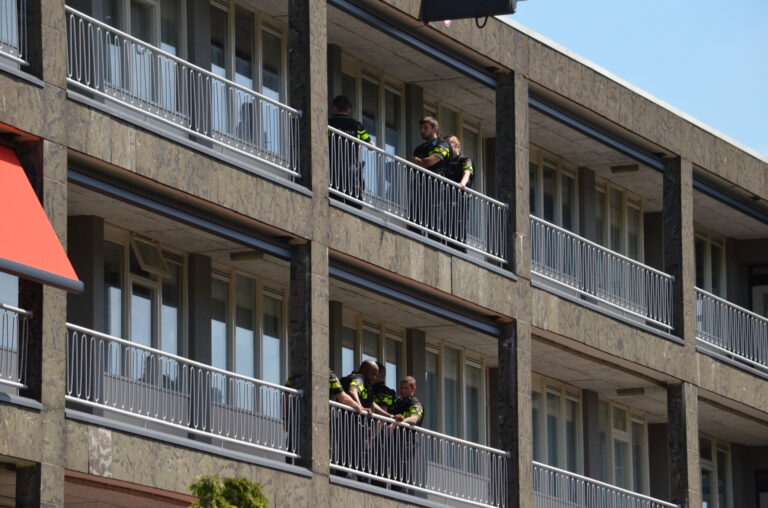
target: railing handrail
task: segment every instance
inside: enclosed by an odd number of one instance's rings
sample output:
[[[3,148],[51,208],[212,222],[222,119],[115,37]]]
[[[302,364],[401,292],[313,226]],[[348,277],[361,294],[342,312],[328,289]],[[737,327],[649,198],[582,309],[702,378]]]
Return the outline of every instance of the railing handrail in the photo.
[[[375,414],[371,414],[372,419],[395,424],[395,425],[421,433],[455,442],[459,444],[490,452],[508,457],[511,456],[510,452],[493,448],[488,446],[468,441],[448,435],[437,432],[414,425],[397,421],[391,418]],[[330,406],[351,412],[355,412],[355,410],[349,406],[330,400]]]
[[[459,184],[449,179],[411,162],[401,157],[387,152],[383,149],[372,144],[362,141],[355,137],[333,127],[328,126],[329,131],[358,144],[371,151],[375,152],[392,159],[414,170],[424,173],[433,178],[456,188],[461,189]],[[499,201],[473,189],[468,188],[464,188],[463,191],[499,206],[508,209],[510,205]]]
[[[154,348],[116,337],[67,322],[66,326],[68,330],[90,335],[122,344],[130,347],[140,349],[161,356],[194,366],[200,369],[209,371],[250,382],[260,385],[280,390],[287,393],[302,394],[302,390],[292,388],[253,378],[215,367]]]
[[[0,309],[4,310],[11,311],[20,315],[31,318],[33,317],[33,312],[9,305],[8,304],[0,303]]]
[[[154,45],[135,37],[112,26],[96,19],[75,9],[66,4],[65,8],[66,12],[79,16],[91,23],[109,31],[121,37],[151,49],[152,51],[191,69],[201,73],[210,78],[224,82],[231,87],[252,95],[256,96],[260,99],[300,116],[302,115],[301,111],[295,109],[287,105],[266,96],[258,92],[238,84],[226,78],[217,75],[184,59],[163,50]]]
[[[560,232],[576,239],[606,253],[619,258],[633,265],[668,279],[674,282],[674,276],[644,264],[627,256],[612,250],[595,242],[581,236],[557,225],[549,222],[530,213],[530,219],[552,228]]]
[[[532,461],[534,467],[538,467],[559,474],[572,477],[577,480],[589,483],[627,495],[631,496],[672,508],[679,508],[679,505],[661,500],[607,483],[575,473],[535,461]]]
[[[723,298],[709,292],[698,287],[694,287],[695,292],[697,292],[722,304],[732,308],[736,310],[768,324],[768,318],[738,305]]]

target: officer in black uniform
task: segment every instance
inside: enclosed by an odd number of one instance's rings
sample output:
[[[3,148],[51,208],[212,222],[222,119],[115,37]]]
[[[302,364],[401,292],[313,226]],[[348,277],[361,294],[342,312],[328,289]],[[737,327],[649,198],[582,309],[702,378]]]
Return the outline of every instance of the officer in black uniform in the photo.
[[[390,424],[392,442],[401,443],[393,457],[393,470],[400,472],[404,481],[418,485],[425,480],[426,449],[415,431],[409,428]],[[424,411],[422,403],[415,397],[416,383],[414,377],[407,376],[401,380],[399,388],[399,396],[391,410],[394,419],[399,422],[417,426],[422,426]],[[394,433],[400,434],[398,437]]]
[[[330,151],[330,178],[331,188],[338,190],[357,199],[362,199],[362,192],[364,191],[363,170],[364,162],[359,161],[359,146],[354,142],[341,136],[333,135],[329,131]],[[362,124],[349,116],[351,108],[350,100],[346,96],[340,95],[334,98],[332,105],[332,115],[329,121],[329,126],[339,130],[356,139],[373,144],[372,140]],[[360,208],[359,204],[348,200],[348,203]]]
[[[443,232],[446,203],[445,186],[436,179],[424,173],[419,172],[411,176],[414,180],[411,186],[412,194],[410,201],[410,217],[412,221],[428,229]],[[447,141],[439,137],[439,123],[435,118],[427,116],[420,119],[420,134],[424,142],[415,148],[411,162],[443,177],[447,176],[451,150]]]
[[[459,138],[454,135],[445,137],[451,148],[451,156],[449,164],[447,177],[460,185],[460,190],[452,191],[448,203],[449,209],[448,214],[449,220],[448,231],[450,236],[463,243],[466,239],[466,235],[470,202],[469,195],[463,191],[471,185],[474,177],[474,167],[472,159],[461,152],[461,144]],[[464,247],[459,247],[461,251]]]
[[[374,403],[378,405],[384,411],[389,412],[397,397],[397,393],[386,385],[386,367],[382,362],[377,362],[378,370],[377,378],[372,388],[373,390],[373,397]]]

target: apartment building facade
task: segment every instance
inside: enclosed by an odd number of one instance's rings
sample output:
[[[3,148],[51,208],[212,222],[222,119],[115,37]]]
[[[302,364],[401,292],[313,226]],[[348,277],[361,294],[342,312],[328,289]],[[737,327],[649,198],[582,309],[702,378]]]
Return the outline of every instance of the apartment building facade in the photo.
[[[189,485],[199,475],[245,476],[261,483],[273,506],[528,506],[767,507],[768,497],[768,160],[510,20],[421,24],[416,0],[0,0],[0,166],[3,170],[0,371],[0,504],[12,506],[110,505],[188,506]],[[367,358],[386,364],[388,386],[411,374],[426,411],[421,428],[362,418],[326,397],[327,369],[346,375]],[[469,191],[407,161],[419,139],[418,118],[436,116],[442,135],[457,134],[476,165]],[[327,126],[331,101],[342,93],[373,139],[369,145]]]

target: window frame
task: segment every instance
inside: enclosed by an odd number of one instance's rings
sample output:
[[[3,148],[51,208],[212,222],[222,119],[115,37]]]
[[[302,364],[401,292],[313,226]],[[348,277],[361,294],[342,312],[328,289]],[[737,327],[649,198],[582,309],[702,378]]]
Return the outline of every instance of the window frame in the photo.
[[[545,165],[555,171],[554,210],[554,224],[563,228],[563,187],[562,180],[567,177],[573,180],[575,192],[572,206],[573,226],[572,232],[577,235],[580,230],[579,212],[580,206],[580,198],[578,190],[579,181],[577,168],[562,158],[535,145],[532,145],[531,156],[529,162],[529,173],[535,168],[535,182],[529,182],[529,186],[533,189],[535,199],[531,213],[535,216],[544,220],[544,195],[543,174]]]
[[[627,443],[627,461],[628,485],[622,488],[632,491],[634,487],[635,476],[634,465],[632,458],[633,448],[632,423],[642,423],[643,429],[643,451],[642,455],[643,478],[640,493],[646,495],[650,493],[649,466],[648,421],[644,413],[628,405],[601,398],[598,402],[607,404],[609,409],[608,419],[609,419],[607,442],[608,449],[606,466],[608,477],[604,481],[612,485],[616,485],[615,480],[614,457],[614,442],[618,440]],[[617,430],[614,426],[614,408],[625,412],[625,419],[626,431]]]
[[[353,109],[349,114],[354,118],[362,121],[362,84],[364,79],[377,86],[376,147],[386,150],[386,92],[392,93],[400,97],[398,136],[397,144],[403,151],[406,145],[405,126],[405,83],[400,80],[394,79],[385,71],[369,65],[359,60],[346,52],[342,52],[341,73],[353,78],[355,82],[355,97],[350,99],[353,104]],[[409,154],[402,152],[394,155],[407,159]]]
[[[634,259],[640,263],[644,263],[644,211],[642,198],[630,192],[626,189],[600,177],[596,177],[595,192],[603,194],[603,215],[602,246],[619,254],[629,257],[629,226],[628,209],[633,208],[637,210],[639,219],[638,226],[638,257]],[[610,245],[610,225],[611,221],[610,204],[610,193],[612,189],[621,193],[620,213],[621,213],[620,225],[621,231],[621,245],[619,250],[612,249]]]
[[[220,0],[209,0],[210,8],[216,8],[227,13],[227,36],[225,46],[225,72],[227,81],[235,82],[235,72],[236,58],[235,51],[236,33],[235,29],[236,11],[239,8],[247,11],[253,15],[253,45],[252,49],[254,73],[252,80],[254,85],[251,90],[263,95],[263,33],[266,32],[279,38],[281,43],[281,51],[280,102],[286,102],[288,95],[288,56],[287,27],[277,19],[251,5],[237,1],[224,2]]]
[[[727,300],[727,280],[726,239],[720,235],[704,227],[694,224],[694,257],[695,255],[695,245],[696,239],[704,240],[705,244],[704,277],[704,282],[703,287],[698,288]],[[720,273],[722,288],[719,294],[714,293],[712,289],[712,249],[713,245],[717,245],[721,248],[722,254],[722,258],[719,269]],[[698,264],[699,260],[695,258],[695,263]]]
[[[732,463],[731,447],[729,443],[721,441],[710,435],[703,433],[699,433],[699,440],[706,440],[710,442],[712,451],[712,460],[702,458],[700,449],[700,469],[706,470],[712,474],[714,488],[711,508],[733,508],[733,486]],[[727,455],[726,474],[726,507],[719,506],[719,492],[717,491],[719,475],[718,470],[718,452],[722,452]]]
[[[280,354],[281,376],[280,383],[287,381],[288,361],[289,306],[287,289],[269,281],[263,279],[249,272],[226,265],[213,262],[211,272],[211,278],[216,278],[227,283],[228,290],[226,338],[227,348],[227,371],[237,373],[235,364],[236,344],[235,330],[237,301],[236,296],[237,288],[235,283],[238,276],[250,279],[252,295],[255,308],[254,317],[254,371],[253,378],[263,380],[263,360],[262,356],[264,333],[264,295],[281,301],[282,321],[280,331]]]
[[[581,389],[565,383],[533,373],[532,380],[532,393],[539,393],[541,402],[539,426],[538,430],[531,429],[538,432],[542,463],[548,463],[549,447],[547,436],[547,394],[555,394],[559,397],[560,420],[558,424],[558,436],[559,440],[557,454],[557,464],[548,464],[554,467],[567,470],[566,407],[566,399],[577,402],[576,455],[576,471],[571,471],[577,474],[583,474],[583,429],[582,396]],[[534,438],[532,434],[532,442]]]
[[[131,34],[131,20],[130,11],[132,2],[135,2],[146,5],[152,8],[153,28],[151,41],[143,41],[160,49],[162,40],[161,0],[118,0],[122,26],[114,27],[126,33]],[[179,7],[180,20],[179,45],[177,57],[186,60],[187,50],[187,32],[188,28],[187,23],[187,2],[184,0],[179,0]]]
[[[374,331],[377,335],[377,361],[386,364],[387,360],[386,343],[387,339],[393,339],[401,343],[400,356],[397,360],[398,365],[404,373],[406,370],[406,348],[405,329],[396,327],[388,323],[369,318],[362,313],[344,306],[342,310],[342,327],[355,330],[355,339],[353,369],[356,370],[362,362],[363,348],[363,330]],[[348,375],[349,372],[336,373],[341,377]],[[390,387],[397,391],[397,387]]]
[[[122,314],[121,319],[122,329],[119,337],[132,342],[131,318],[132,314],[131,296],[134,284],[142,285],[150,288],[154,292],[153,319],[152,335],[150,347],[162,350],[162,296],[163,276],[156,273],[151,273],[149,278],[136,274],[131,273],[130,260],[132,245],[135,234],[111,224],[104,223],[104,241],[119,245],[123,251],[121,274],[123,284],[122,291],[121,310]],[[178,333],[179,336],[176,355],[186,357],[188,353],[188,259],[186,253],[166,246],[158,242],[154,242],[160,251],[166,264],[170,263],[182,266],[180,284],[182,312],[181,318],[181,329]],[[172,256],[178,257],[179,261],[169,258]],[[105,315],[105,326],[109,317]]]
[[[466,372],[468,366],[480,368],[480,391],[481,395],[480,400],[481,406],[477,414],[480,420],[478,424],[479,434],[479,444],[486,444],[490,434],[487,416],[490,408],[488,397],[488,368],[485,356],[477,352],[455,344],[446,342],[436,337],[426,336],[425,351],[437,354],[438,358],[438,381],[437,385],[438,399],[435,405],[437,427],[436,432],[446,433],[445,429],[446,425],[444,412],[445,402],[445,351],[448,347],[458,352],[459,362],[458,398],[457,403],[460,413],[458,418],[459,426],[457,438],[467,440],[466,420],[467,412],[466,389],[467,389]]]

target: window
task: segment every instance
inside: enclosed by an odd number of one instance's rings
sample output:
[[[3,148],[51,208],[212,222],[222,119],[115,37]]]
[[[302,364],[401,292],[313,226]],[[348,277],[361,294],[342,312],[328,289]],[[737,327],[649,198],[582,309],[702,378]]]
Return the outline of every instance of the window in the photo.
[[[364,319],[362,315],[345,306],[342,333],[341,371],[336,373],[341,377],[345,376],[357,370],[362,361],[367,360],[383,363],[386,368],[386,385],[397,391],[400,379],[406,375],[404,368],[404,332],[390,328],[385,323],[378,323]]]
[[[211,284],[212,311],[211,318],[211,332],[212,366],[277,384],[283,383],[286,378],[286,349],[287,323],[285,317],[287,304],[282,289],[266,286],[260,281],[245,274],[223,269],[214,269]]]
[[[696,231],[694,250],[696,261],[696,286],[701,289],[705,290],[722,298],[726,298],[725,275],[725,241],[721,238],[704,231]]]
[[[425,411],[423,423],[424,427],[434,431],[438,431],[440,419],[439,414],[440,387],[439,354],[439,349],[428,344],[426,352],[426,383],[423,401]]]
[[[561,468],[578,473],[582,468],[580,455],[581,445],[581,432],[580,395],[577,390],[559,383],[536,376],[534,380],[534,389],[532,393],[533,453],[534,459],[552,466]]]
[[[644,242],[642,200],[622,189],[607,182],[598,182],[596,187],[595,212],[595,219],[597,243],[601,244],[609,249],[641,262],[644,258]]]
[[[719,442],[703,435],[700,439],[700,451],[702,508],[730,508],[732,504],[732,484],[730,470],[730,448],[728,444]]]
[[[0,271],[0,303],[16,307],[18,307],[18,277]]]
[[[185,341],[184,310],[185,306],[184,291],[184,277],[185,260],[183,255],[166,250],[156,243],[108,226],[105,230],[104,257],[104,305],[106,333],[172,354],[182,354]]]
[[[186,13],[186,3],[179,0],[95,0],[93,13],[96,18],[151,45],[157,46],[164,51],[180,57],[184,54],[183,47]]]
[[[350,113],[352,117],[360,119],[375,145],[383,149],[388,153],[406,158],[405,147],[403,89],[403,84],[394,82],[383,71],[363,66],[359,61],[344,53],[342,59],[342,94],[349,98],[351,105]],[[366,151],[362,158],[371,157],[370,162],[366,162],[366,168],[373,172],[376,167],[374,152]],[[366,176],[366,183],[371,182],[379,186],[384,185],[384,181],[378,181],[372,173]],[[375,175],[383,180],[385,175]]]
[[[279,25],[262,13],[253,11],[232,2],[228,7],[218,2],[210,5],[211,50],[212,72],[235,82],[243,87],[257,91],[272,99],[280,101],[286,97],[287,87],[284,71],[286,55],[283,32]]]
[[[534,149],[531,155],[531,161],[529,167],[530,205],[532,214],[543,219],[548,222],[555,224],[571,231],[578,231],[578,205],[577,176],[575,170],[566,166],[556,157],[549,154],[545,154],[542,150]]]
[[[628,407],[601,400],[599,404],[598,420],[599,424],[600,472],[600,480],[635,492],[647,494],[649,488],[648,479],[648,460],[647,427],[644,417]]]
[[[424,427],[473,442],[484,443],[486,438],[486,418],[487,402],[485,396],[486,371],[483,360],[479,356],[475,357],[472,352],[462,350],[443,344],[429,343],[426,349],[426,386],[421,399],[425,407]]]

